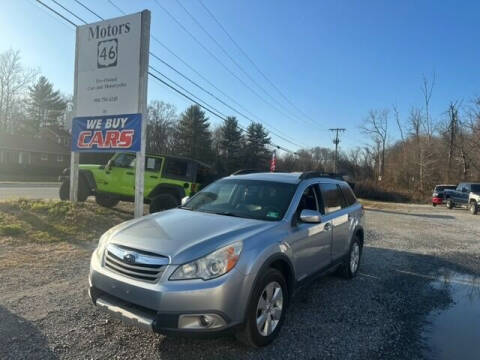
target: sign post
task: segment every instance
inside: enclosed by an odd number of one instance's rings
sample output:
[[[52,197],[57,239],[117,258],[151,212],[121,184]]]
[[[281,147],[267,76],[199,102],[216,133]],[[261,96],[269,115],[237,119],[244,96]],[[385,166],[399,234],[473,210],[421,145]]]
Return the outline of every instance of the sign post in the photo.
[[[75,116],[72,122],[72,149],[70,179],[70,201],[76,201],[79,183],[79,152],[136,152],[135,204],[135,217],[143,216],[143,202],[146,124],[150,18],[150,12],[145,10],[140,13],[133,14],[77,27],[74,96],[74,110]]]

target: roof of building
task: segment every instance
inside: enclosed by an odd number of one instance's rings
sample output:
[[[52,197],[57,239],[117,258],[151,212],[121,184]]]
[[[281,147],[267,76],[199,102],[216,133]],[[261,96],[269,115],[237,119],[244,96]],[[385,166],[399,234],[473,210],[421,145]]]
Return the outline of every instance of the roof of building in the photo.
[[[7,150],[21,151],[30,152],[42,153],[65,154],[69,153],[69,149],[62,145],[50,140],[43,138],[16,134],[0,133],[0,149]]]

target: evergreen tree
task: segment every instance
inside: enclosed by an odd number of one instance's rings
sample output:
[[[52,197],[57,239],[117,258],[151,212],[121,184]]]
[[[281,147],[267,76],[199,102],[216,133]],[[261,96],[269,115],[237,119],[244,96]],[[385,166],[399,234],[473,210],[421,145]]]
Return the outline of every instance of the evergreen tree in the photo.
[[[243,138],[241,129],[238,126],[238,122],[235,117],[228,117],[224,122],[224,124],[220,127],[218,143],[219,147],[219,156],[222,161],[224,168],[224,170],[228,175],[243,167],[242,164],[242,152]]]
[[[53,85],[42,75],[35,84],[29,87],[27,104],[28,118],[29,127],[34,131],[38,131],[42,127],[59,126],[60,120],[64,113],[66,108],[66,102],[58,91],[53,91]]]
[[[248,127],[246,133],[246,142],[244,150],[244,163],[247,168],[251,168],[265,170],[269,168],[271,153],[267,148],[267,145],[270,144],[270,139],[266,130],[261,123],[251,123]]]
[[[192,105],[182,114],[176,129],[175,144],[175,150],[176,154],[203,161],[208,162],[212,160],[212,151],[211,146],[212,142],[208,119],[205,114],[198,105]]]

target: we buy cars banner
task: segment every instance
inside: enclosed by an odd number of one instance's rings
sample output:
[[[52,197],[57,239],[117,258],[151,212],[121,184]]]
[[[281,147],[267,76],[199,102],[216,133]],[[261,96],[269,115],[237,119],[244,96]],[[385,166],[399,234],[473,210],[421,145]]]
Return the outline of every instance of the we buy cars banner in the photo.
[[[142,117],[139,112],[134,114],[130,114],[84,117],[77,117],[72,120],[72,151],[77,152],[139,152],[141,148],[141,125]]]

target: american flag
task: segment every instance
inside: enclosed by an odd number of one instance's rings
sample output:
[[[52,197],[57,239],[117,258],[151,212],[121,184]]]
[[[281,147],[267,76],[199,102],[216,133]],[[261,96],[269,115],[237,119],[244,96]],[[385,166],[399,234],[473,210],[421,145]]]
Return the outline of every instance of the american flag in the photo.
[[[270,167],[270,172],[275,172],[276,168],[276,151],[273,151],[272,156]]]

